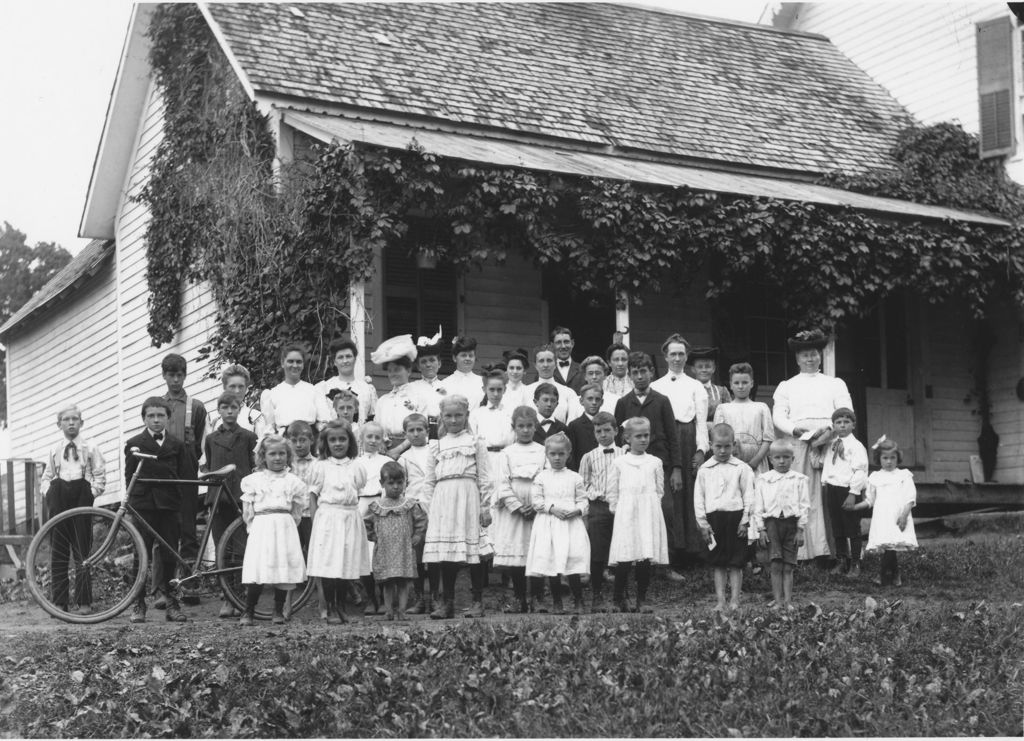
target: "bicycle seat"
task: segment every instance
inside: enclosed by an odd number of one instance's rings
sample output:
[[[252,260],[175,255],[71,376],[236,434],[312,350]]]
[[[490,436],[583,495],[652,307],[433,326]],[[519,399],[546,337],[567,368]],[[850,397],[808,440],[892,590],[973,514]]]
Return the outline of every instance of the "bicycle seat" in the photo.
[[[219,469],[199,474],[199,478],[204,478],[221,477],[226,476],[236,470],[236,464],[229,464]]]

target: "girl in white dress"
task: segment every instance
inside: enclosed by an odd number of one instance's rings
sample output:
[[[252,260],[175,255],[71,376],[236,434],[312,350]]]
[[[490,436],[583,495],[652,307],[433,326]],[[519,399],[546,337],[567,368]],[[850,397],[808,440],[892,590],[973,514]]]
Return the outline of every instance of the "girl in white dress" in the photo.
[[[501,466],[501,452],[516,439],[512,427],[511,410],[505,406],[503,399],[505,387],[505,373],[497,368],[488,370],[484,380],[485,386],[485,396],[484,405],[470,409],[469,425],[471,433],[485,442],[489,456],[488,469],[492,477],[492,495],[496,498],[488,503],[493,521],[497,492],[500,484]],[[481,528],[481,555],[484,559],[494,556],[493,538],[489,528]]]
[[[492,478],[488,469],[489,458],[485,443],[467,431],[469,403],[465,396],[451,395],[443,399],[441,405],[441,434],[437,449],[430,454],[423,496],[430,504],[423,562],[441,573],[442,596],[437,607],[431,614],[432,619],[454,618],[454,595],[456,578],[462,565],[469,563],[473,603],[466,617],[480,617],[484,615],[482,596],[484,572],[480,560],[480,528],[489,525],[491,517],[487,505],[491,499]]]
[[[564,614],[560,577],[566,575],[573,598],[573,614],[580,614],[583,609],[581,575],[590,572],[590,544],[583,518],[587,514],[589,502],[581,475],[565,467],[573,447],[565,433],[557,433],[545,440],[545,450],[549,467],[538,473],[533,483],[531,494],[534,509],[537,514],[532,530],[529,550],[526,562],[526,574],[532,577],[549,577],[554,614]]]
[[[897,467],[902,461],[902,454],[896,442],[883,436],[873,447],[874,462],[882,469],[869,474],[865,500],[847,508],[856,510],[873,507],[866,552],[881,551],[880,576],[874,583],[879,586],[902,586],[902,579],[898,569],[897,552],[916,550],[918,546],[911,512],[916,502],[916,489],[911,471]]]
[[[505,361],[507,382],[503,402],[506,408],[513,410],[520,406],[530,406],[532,399],[523,381],[526,370],[529,368],[528,351],[522,348],[503,351],[503,357]]]
[[[356,461],[362,466],[366,477],[365,485],[359,493],[358,503],[360,516],[365,518],[372,503],[381,501],[383,491],[380,475],[383,466],[392,459],[384,453],[386,447],[384,427],[374,420],[361,425],[359,436],[360,453]],[[368,573],[359,578],[366,595],[365,615],[376,615],[380,610],[381,604],[375,579],[372,573]],[[369,556],[372,562],[374,547],[373,542],[368,542]]]
[[[246,608],[240,620],[242,625],[252,625],[256,606],[264,585],[271,584],[275,586],[273,623],[286,622],[283,611],[288,591],[306,578],[297,524],[307,500],[306,486],[301,479],[287,470],[294,460],[294,450],[284,437],[270,433],[257,446],[256,457],[257,471],[243,478],[241,482],[243,517],[247,527],[248,537],[243,561],[242,582],[247,585]]]
[[[652,612],[645,602],[654,564],[668,564],[668,541],[661,500],[664,495],[664,470],[660,459],[646,452],[650,442],[650,423],[646,418],[634,417],[623,422],[623,435],[630,452],[614,459],[609,474],[607,500],[614,519],[608,562],[615,570],[613,599],[617,610],[623,612]],[[630,567],[635,564],[636,571],[637,597],[635,606],[627,606],[625,592]]]
[[[492,528],[495,548],[494,566],[505,568],[511,578],[516,603],[505,612],[516,613],[528,613],[526,566],[535,514],[533,506],[532,489],[534,478],[544,468],[546,461],[545,447],[533,440],[538,417],[532,407],[523,405],[516,408],[512,414],[512,427],[515,437],[515,443],[505,448],[501,455],[500,468],[500,481]],[[534,593],[543,588],[542,580],[535,580]]]
[[[357,443],[347,422],[336,420],[329,423],[320,434],[318,442],[319,459],[311,469],[311,507],[313,522],[308,554],[308,574],[320,578],[327,609],[326,621],[330,624],[344,623],[344,580],[356,580],[372,571],[366,532],[359,506],[359,495],[367,480],[365,469],[357,460]]]

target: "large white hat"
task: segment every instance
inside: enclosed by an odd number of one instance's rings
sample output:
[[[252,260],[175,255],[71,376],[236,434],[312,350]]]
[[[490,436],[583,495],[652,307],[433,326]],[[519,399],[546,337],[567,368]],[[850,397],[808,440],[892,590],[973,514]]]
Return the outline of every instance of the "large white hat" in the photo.
[[[410,333],[390,338],[381,343],[376,350],[372,352],[370,358],[373,363],[381,365],[405,357],[414,362],[418,353]]]

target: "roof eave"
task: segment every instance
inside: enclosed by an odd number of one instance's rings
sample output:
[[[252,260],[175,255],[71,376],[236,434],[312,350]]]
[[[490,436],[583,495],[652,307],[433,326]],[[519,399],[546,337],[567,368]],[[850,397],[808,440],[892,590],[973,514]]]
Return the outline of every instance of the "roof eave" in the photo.
[[[133,8],[98,147],[91,175],[79,229],[79,237],[98,239],[114,239],[117,211],[150,84],[150,71],[148,59],[150,43],[146,34],[155,4],[136,4]]]

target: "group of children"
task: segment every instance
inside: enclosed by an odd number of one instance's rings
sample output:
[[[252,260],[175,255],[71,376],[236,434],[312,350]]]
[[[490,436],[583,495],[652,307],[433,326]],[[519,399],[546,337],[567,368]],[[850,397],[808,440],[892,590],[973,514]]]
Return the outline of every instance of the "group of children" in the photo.
[[[605,611],[605,569],[613,569],[612,605],[619,611],[650,611],[647,596],[654,567],[669,563],[670,544],[663,507],[667,480],[680,466],[678,444],[671,444],[672,408],[650,386],[654,362],[644,353],[626,353],[629,387],[623,395],[610,391],[600,364],[584,362],[577,392],[555,378],[555,350],[537,351],[538,381],[524,385],[525,351],[509,351],[504,367],[492,368],[483,379],[472,373],[476,345],[463,339],[453,356],[473,355],[442,387],[436,378],[409,383],[412,351],[400,343],[378,358],[394,388],[378,400],[376,419],[359,418],[360,402],[352,388],[332,388],[330,395],[337,418],[315,426],[301,418],[260,429],[261,414],[243,404],[249,376],[239,365],[226,369],[212,429],[185,442],[166,431],[176,409],[167,397],[149,397],[142,407],[145,430],[126,445],[126,481],[138,465],[132,446],[159,455],[146,471],[147,478],[191,478],[196,467],[212,470],[232,462],[237,470],[226,482],[224,496],[239,505],[249,532],[242,573],[248,592],[241,623],[250,625],[263,587],[275,586],[274,622],[286,621],[287,591],[308,578],[316,578],[322,620],[343,623],[346,595],[361,581],[369,612],[377,612],[380,586],[389,620],[424,612],[436,619],[453,618],[455,582],[460,568],[468,564],[473,598],[467,617],[483,616],[487,561],[506,572],[515,593],[511,611],[566,611],[561,584],[567,582],[574,612],[583,612],[582,577],[589,576],[595,611]],[[733,401],[717,405],[708,443],[710,457],[695,471],[692,510],[714,572],[717,610],[737,608],[745,565],[755,543],[767,548],[775,606],[790,607],[794,570],[811,497],[807,477],[791,469],[794,448],[786,439],[774,440],[767,405],[749,400],[754,371],[741,363],[728,369]],[[867,451],[852,435],[856,417],[850,409],[833,413],[834,438],[824,457],[823,480],[841,569],[859,574],[861,509],[875,507],[867,550],[882,549],[882,583],[900,584],[895,552],[916,546],[910,512],[915,499],[911,475],[899,469],[899,446],[883,438],[874,448],[881,470],[867,477]],[[94,446],[83,444],[78,466],[67,453],[81,426],[81,413],[70,407],[57,416],[65,441],[51,452],[43,482],[88,479],[92,495],[103,488],[102,463]],[[172,544],[181,538],[183,493],[178,486],[151,484],[134,489],[131,504]],[[157,563],[169,621],[185,620],[168,584],[175,564],[166,553]],[[66,576],[61,584],[55,567],[55,587],[64,598],[88,610],[87,586],[78,585],[71,600]],[[169,395],[179,399],[185,429],[197,429],[190,399],[168,381]],[[82,491],[60,484],[51,496],[59,509],[82,502]],[[237,512],[230,506],[209,523],[218,539]],[[166,368],[184,377],[184,359],[168,355]],[[132,622],[146,620],[144,597],[132,612]],[[629,572],[635,572],[635,600],[626,601]],[[281,418],[287,396],[279,393],[277,416]],[[237,615],[225,602],[221,617]],[[545,603],[545,581],[553,601]]]

